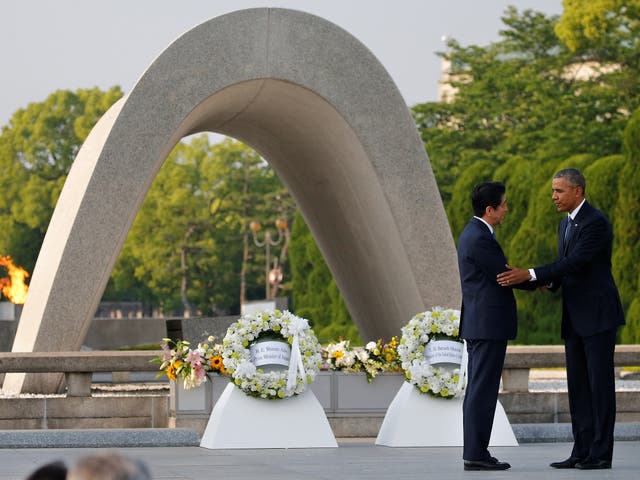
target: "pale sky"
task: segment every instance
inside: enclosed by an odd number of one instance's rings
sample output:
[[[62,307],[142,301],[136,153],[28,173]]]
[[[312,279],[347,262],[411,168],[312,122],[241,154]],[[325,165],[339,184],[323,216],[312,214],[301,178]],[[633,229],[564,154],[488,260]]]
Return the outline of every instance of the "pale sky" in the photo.
[[[244,0],[113,0],[105,1],[75,0],[3,0],[0,9],[0,63],[2,67],[0,95],[0,125],[6,125],[14,112],[32,102],[40,102],[55,90],[99,87],[104,90],[117,84],[127,93],[153,60],[174,40],[185,32],[211,18],[236,10],[257,7],[276,7],[297,9],[323,17],[348,31],[370,49],[391,75],[408,105],[437,100],[437,84],[440,74],[440,60],[435,53],[444,49],[443,36],[453,37],[464,45],[485,45],[498,39],[502,23],[500,18],[509,4],[522,10],[529,8],[549,14],[561,14],[562,0]]]

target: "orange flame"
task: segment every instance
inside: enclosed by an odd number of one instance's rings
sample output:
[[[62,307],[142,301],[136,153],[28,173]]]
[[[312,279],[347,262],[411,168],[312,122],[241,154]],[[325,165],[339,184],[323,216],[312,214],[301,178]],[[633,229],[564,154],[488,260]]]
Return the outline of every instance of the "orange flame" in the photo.
[[[13,304],[23,304],[25,303],[28,287],[25,282],[25,278],[29,277],[28,272],[21,267],[15,266],[10,256],[0,256],[0,266],[4,267],[8,272],[9,278],[0,278],[0,289],[3,295],[9,299]]]

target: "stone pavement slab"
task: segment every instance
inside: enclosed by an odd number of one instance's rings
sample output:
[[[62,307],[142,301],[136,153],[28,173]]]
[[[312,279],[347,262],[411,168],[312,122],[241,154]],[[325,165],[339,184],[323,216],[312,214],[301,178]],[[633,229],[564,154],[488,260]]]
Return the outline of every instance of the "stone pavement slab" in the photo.
[[[542,443],[569,442],[573,442],[572,428],[570,423],[531,423],[529,424],[512,424],[511,426],[517,439],[520,444],[527,443]],[[614,435],[615,441],[640,441],[640,422],[620,422],[615,424]]]
[[[28,430],[0,430],[0,449],[13,448],[75,448],[79,447],[106,448],[143,447],[199,446],[200,442],[196,431],[187,429],[141,429],[89,429],[85,430],[63,429]]]
[[[462,448],[456,447],[398,448],[374,446],[373,439],[340,441],[339,448],[237,450],[209,450],[198,447],[149,447],[116,449],[122,454],[143,460],[151,469],[154,479],[193,480],[215,479],[236,480],[356,480],[471,479],[493,480],[550,478],[559,480],[580,478],[591,479],[636,479],[640,470],[640,441],[616,442],[612,470],[598,471],[554,470],[547,465],[552,461],[561,460],[568,456],[571,447],[570,443],[524,444],[518,447],[503,447],[491,449],[494,455],[512,464],[511,470],[499,472],[463,472],[461,457]],[[71,463],[81,457],[101,450],[84,448],[72,449],[47,448],[43,449],[0,449],[0,480],[20,480],[40,465],[56,459]]]
[[[138,429],[83,429],[0,430],[0,449],[31,448],[116,448],[139,447],[164,447],[187,446],[196,447],[200,445],[200,440],[195,430],[176,428],[142,428]],[[572,441],[571,425],[566,423],[558,424],[547,423],[545,424],[515,424],[511,426],[519,443],[552,443]],[[614,437],[616,441],[640,441],[640,422],[622,422],[615,425]],[[354,442],[363,441],[363,439],[343,439],[343,443],[349,441]]]

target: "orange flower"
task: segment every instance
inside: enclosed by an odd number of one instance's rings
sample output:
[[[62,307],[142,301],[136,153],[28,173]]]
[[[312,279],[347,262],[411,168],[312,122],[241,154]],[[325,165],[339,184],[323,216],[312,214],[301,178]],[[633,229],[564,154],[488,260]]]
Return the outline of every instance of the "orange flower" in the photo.
[[[210,364],[213,369],[218,370],[221,368],[222,364],[222,358],[220,355],[216,355],[210,359]]]
[[[168,378],[175,381],[177,377],[176,373],[178,369],[183,364],[182,360],[178,359],[171,364],[166,367],[166,371],[165,371]]]
[[[227,373],[223,363],[222,358],[220,355],[216,355],[210,359],[209,363],[213,370],[218,372],[223,375],[226,375]]]

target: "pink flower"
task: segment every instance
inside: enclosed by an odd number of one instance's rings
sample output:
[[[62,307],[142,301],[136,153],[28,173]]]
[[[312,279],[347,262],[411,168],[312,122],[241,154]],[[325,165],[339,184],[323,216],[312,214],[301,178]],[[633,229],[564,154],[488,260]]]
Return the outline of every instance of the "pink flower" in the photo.
[[[171,360],[171,352],[166,342],[162,342],[161,344],[162,352],[162,357],[164,362]]]
[[[197,368],[202,366],[202,360],[199,351],[195,350],[190,350],[186,358],[186,361],[190,363],[193,368]]]

